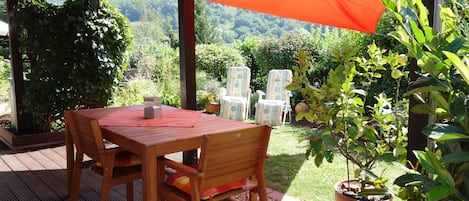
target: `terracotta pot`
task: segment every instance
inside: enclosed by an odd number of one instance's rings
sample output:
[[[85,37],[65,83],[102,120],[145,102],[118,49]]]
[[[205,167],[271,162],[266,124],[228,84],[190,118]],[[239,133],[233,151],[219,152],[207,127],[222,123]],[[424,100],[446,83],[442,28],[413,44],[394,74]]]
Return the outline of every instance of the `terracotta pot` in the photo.
[[[205,106],[205,112],[208,113],[219,113],[220,109],[220,104],[218,103],[206,103]]]
[[[353,196],[348,196],[344,194],[354,194],[352,193],[346,193],[349,192],[348,189],[355,189],[360,188],[361,184],[358,179],[350,179],[350,181],[346,180],[342,180],[342,181],[336,183],[334,187],[335,195],[335,200],[338,201],[357,201],[360,199],[354,199]],[[369,199],[371,200],[388,201],[392,201],[394,197],[387,198],[383,198],[383,196],[374,196],[374,199]],[[374,183],[370,182],[368,184],[372,185]]]
[[[297,105],[296,103],[295,110],[295,111],[297,114],[301,112],[307,112],[309,111],[309,107],[308,104],[303,101],[299,102]]]

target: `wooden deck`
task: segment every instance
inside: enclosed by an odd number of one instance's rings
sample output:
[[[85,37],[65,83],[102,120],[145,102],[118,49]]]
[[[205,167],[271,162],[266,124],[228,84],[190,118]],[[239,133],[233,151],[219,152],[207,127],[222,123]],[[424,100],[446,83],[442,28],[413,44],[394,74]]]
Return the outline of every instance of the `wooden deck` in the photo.
[[[0,200],[7,201],[55,201],[68,200],[68,195],[66,175],[66,163],[65,146],[57,146],[59,147],[46,148],[33,151],[25,151],[21,152],[13,151],[4,151],[0,152]],[[92,201],[99,200],[99,196],[101,181],[101,177],[90,170],[84,169],[82,173],[81,189],[79,196],[81,200]],[[111,200],[114,201],[126,200],[125,185],[114,186],[111,192]],[[297,199],[292,198],[274,190],[268,189],[269,196],[271,201],[281,200],[285,201],[288,200],[292,201]],[[135,200],[141,200],[141,181],[139,180],[134,183]],[[242,201],[242,199],[234,199]]]

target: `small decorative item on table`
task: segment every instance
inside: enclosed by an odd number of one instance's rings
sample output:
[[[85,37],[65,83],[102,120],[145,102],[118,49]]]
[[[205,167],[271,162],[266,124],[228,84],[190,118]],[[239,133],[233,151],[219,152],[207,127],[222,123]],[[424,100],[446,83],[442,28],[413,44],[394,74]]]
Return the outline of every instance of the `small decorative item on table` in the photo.
[[[144,118],[147,119],[155,118],[156,117],[160,117],[162,113],[161,98],[159,97],[148,97],[144,98]]]

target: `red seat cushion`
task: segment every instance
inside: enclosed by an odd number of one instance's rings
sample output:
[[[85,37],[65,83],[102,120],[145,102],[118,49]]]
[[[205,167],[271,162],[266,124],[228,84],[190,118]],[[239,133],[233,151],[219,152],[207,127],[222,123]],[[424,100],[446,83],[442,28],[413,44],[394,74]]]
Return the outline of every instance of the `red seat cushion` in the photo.
[[[201,198],[204,200],[212,198],[217,195],[235,189],[240,188],[246,184],[246,179],[243,179],[236,181],[226,184],[219,186],[206,189],[202,191]],[[189,177],[186,174],[178,172],[169,176],[166,181],[167,184],[175,187],[188,194],[191,194]]]

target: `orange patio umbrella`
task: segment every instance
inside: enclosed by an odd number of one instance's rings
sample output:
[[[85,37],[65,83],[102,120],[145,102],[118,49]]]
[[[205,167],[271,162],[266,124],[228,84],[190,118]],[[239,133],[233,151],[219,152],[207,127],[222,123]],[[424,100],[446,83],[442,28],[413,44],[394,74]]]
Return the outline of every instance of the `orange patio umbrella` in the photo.
[[[370,33],[375,33],[378,22],[385,8],[383,4],[382,0],[207,0],[209,1],[240,8],[263,13],[314,23],[342,28],[350,29]]]

